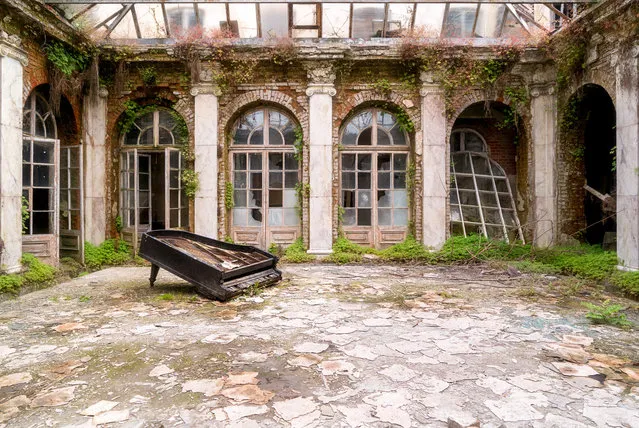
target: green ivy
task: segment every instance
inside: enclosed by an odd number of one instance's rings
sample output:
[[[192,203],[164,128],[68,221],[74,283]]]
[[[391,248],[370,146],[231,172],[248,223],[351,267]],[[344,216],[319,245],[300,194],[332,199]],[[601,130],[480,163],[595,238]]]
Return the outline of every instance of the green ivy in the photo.
[[[231,210],[234,206],[234,189],[233,184],[231,181],[227,181],[225,187],[225,207],[227,210]]]
[[[310,197],[310,184],[306,183],[298,182],[295,186],[297,201],[296,209],[299,218],[302,219],[303,215],[303,203],[304,199]]]
[[[295,140],[293,144],[295,149],[294,157],[300,164],[303,160],[303,149],[305,144],[304,141],[303,131],[301,127],[298,126],[294,128]]]
[[[22,228],[22,233],[25,234],[28,230],[29,227],[28,224],[30,216],[29,209],[29,203],[28,199],[23,196],[22,195],[21,206]]]
[[[114,221],[115,225],[115,230],[116,228],[117,233],[121,233],[123,228],[123,223],[122,218],[119,214],[118,216],[116,216]]]
[[[380,78],[371,84],[372,87],[374,91],[384,96],[386,96],[390,95],[392,89],[391,88],[391,84],[389,80],[384,78]]]
[[[157,78],[157,69],[152,65],[147,66],[139,68],[138,70],[140,77],[143,82],[145,86],[152,86],[156,84]]]
[[[89,55],[58,41],[53,40],[45,45],[44,50],[48,60],[67,77],[71,76],[75,73],[84,71],[90,63],[91,59]]]
[[[180,179],[183,185],[184,190],[187,197],[191,199],[195,198],[197,191],[199,188],[199,174],[195,171],[191,169],[184,169],[181,174]]]

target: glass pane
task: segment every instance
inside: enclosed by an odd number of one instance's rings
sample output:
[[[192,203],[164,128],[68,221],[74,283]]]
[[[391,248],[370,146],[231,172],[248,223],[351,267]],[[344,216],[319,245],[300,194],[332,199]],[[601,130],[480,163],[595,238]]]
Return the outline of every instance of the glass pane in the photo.
[[[62,170],[60,173],[60,187],[63,189],[69,188],[69,181],[68,170]],[[24,167],[23,169],[23,175],[24,173]]]
[[[346,226],[350,226],[355,225],[356,221],[356,213],[355,209],[351,208],[346,208],[344,211],[343,220],[343,224]]]
[[[192,4],[175,4],[167,3],[165,8],[171,32],[175,34],[182,34],[186,35],[187,30],[194,28],[197,24],[194,8]]]
[[[239,36],[242,38],[252,38],[257,37],[257,29],[256,10],[255,3],[242,4],[234,3],[229,5],[229,9],[232,28],[234,25],[233,21],[236,21],[239,31]]]
[[[367,173],[358,173],[358,177],[357,188],[360,189],[370,189],[371,187],[371,173],[365,172]]]
[[[263,217],[261,208],[254,208],[250,210],[248,217],[248,225],[251,226],[260,226],[262,223]]]
[[[248,211],[247,209],[233,208],[233,225],[238,226],[243,226],[247,224]]]
[[[251,207],[261,207],[262,205],[262,191],[260,190],[253,190],[248,192],[248,206]]]
[[[386,131],[381,128],[378,127],[377,144],[380,145],[391,145],[391,139],[389,135]]]
[[[372,145],[372,128],[368,128],[361,132],[357,140],[357,145],[361,145],[368,146]]]
[[[378,207],[390,207],[392,206],[391,199],[391,193],[393,192],[386,190],[378,190],[377,193],[377,203]]]
[[[410,28],[413,11],[413,4],[390,3],[385,37],[399,37],[407,32]]]
[[[178,169],[180,166],[180,152],[178,151],[172,150],[169,152],[170,160],[170,168]]]
[[[396,226],[407,226],[408,224],[408,210],[406,209],[394,209],[393,212],[393,224]]]
[[[54,160],[54,146],[52,143],[48,143],[33,141],[33,162],[38,163],[42,163],[53,164]]]
[[[342,193],[342,206],[345,208],[354,208],[355,206],[355,192],[353,191],[343,190]]]
[[[242,172],[235,172],[234,175],[234,179],[233,184],[234,188],[238,189],[242,189],[247,188],[247,181],[246,177],[247,177],[246,173]]]
[[[138,143],[141,145],[150,145],[150,146],[154,145],[153,132],[152,128],[147,130],[146,131],[145,130],[139,138]]]
[[[377,164],[378,170],[383,171],[390,171],[391,169],[391,154],[389,153],[380,153],[377,157],[378,162]]]
[[[358,194],[358,207],[363,208],[371,207],[372,206],[371,193],[370,191],[359,191]]]
[[[29,164],[23,164],[22,171],[23,182],[22,186],[30,186],[31,184],[31,165]]]
[[[269,161],[269,170],[272,171],[281,171],[283,168],[283,157],[282,153],[269,153],[268,157]]]
[[[220,23],[226,23],[226,12],[224,4],[198,3],[198,10],[201,24],[204,30],[208,30],[209,29],[220,30]]]
[[[171,132],[166,129],[160,126],[159,131],[159,144],[162,145],[170,145],[174,144],[173,136]]]
[[[418,4],[417,7],[415,19],[414,33],[419,36],[424,37],[440,37],[445,9],[445,4]]]
[[[354,189],[355,187],[355,173],[346,172],[342,172],[342,188],[345,189]]]
[[[283,174],[280,172],[271,173],[273,172],[269,173],[269,188],[274,189],[281,189],[283,186]]]
[[[247,201],[246,192],[243,190],[235,190],[234,193],[234,206],[239,207],[246,207],[247,205]]]
[[[31,210],[39,210],[41,211],[53,209],[52,197],[53,193],[51,189],[41,189],[33,188],[33,196]]]
[[[294,190],[284,190],[283,193],[283,206],[286,207],[293,207],[297,206],[298,201],[297,198],[297,192]]]
[[[326,3],[322,5],[322,37],[327,38],[349,38],[350,4],[332,4]]]
[[[75,168],[69,170],[70,174],[69,173],[70,181],[70,187],[76,189],[80,187],[80,178],[79,169]]]
[[[472,132],[464,132],[464,140],[465,150],[468,151],[481,152],[485,152],[485,147],[482,139],[476,134]]]
[[[282,225],[283,219],[283,209],[281,208],[272,208],[268,210],[268,225],[271,226],[278,226]]]
[[[278,130],[271,128],[269,128],[269,145],[283,145],[284,141],[283,137]]]
[[[33,186],[49,187],[53,186],[53,182],[54,176],[53,166],[34,165],[33,178]]]
[[[472,37],[472,30],[474,23],[477,10],[477,4],[467,3],[461,3],[459,4],[450,4],[448,14],[444,26],[444,37],[459,38],[463,38]]]
[[[286,208],[283,210],[284,214],[284,225],[287,226],[295,226],[299,224],[299,217],[295,208]]]
[[[250,169],[256,171],[261,171],[262,169],[262,155],[259,153],[250,153],[249,155]]]
[[[378,173],[378,180],[377,187],[380,189],[390,189],[391,187],[391,178],[390,180],[391,174],[389,173]]]
[[[295,156],[295,154],[291,153],[287,153],[284,155],[285,159],[285,169],[289,170],[293,170],[297,171],[298,167],[298,162]]]
[[[381,37],[382,33],[384,18],[384,4],[355,4],[353,7],[353,20],[352,27],[353,31],[352,38],[362,38],[367,39],[373,37]]]
[[[393,193],[393,203],[394,207],[398,208],[407,208],[408,206],[408,196],[406,191],[402,190],[395,190]]]
[[[142,38],[166,38],[166,32],[163,14],[160,4],[135,4],[135,9]]]
[[[246,154],[244,153],[236,153],[233,155],[234,165],[234,169],[237,170],[246,170],[247,168]]]
[[[406,188],[406,174],[404,173],[396,173],[398,172],[394,173],[394,184],[393,188],[396,189],[401,189]]]
[[[394,162],[393,169],[397,171],[401,171],[406,170],[407,155],[405,154],[395,154],[394,157]]]
[[[53,232],[51,226],[53,218],[53,213],[43,212],[34,212],[31,214],[32,218],[32,223],[33,225],[32,234],[48,234]]]
[[[371,216],[372,210],[370,209],[358,209],[357,212],[357,225],[362,226],[370,226],[371,224]]]
[[[269,207],[282,207],[283,205],[283,195],[282,190],[269,190]]]
[[[141,174],[139,178],[139,188],[142,190],[148,190],[149,188],[149,182],[150,176],[146,174]],[[177,186],[173,186],[171,187],[175,187]]]
[[[354,154],[343,154],[342,157],[342,169],[345,170],[355,170],[355,159],[356,155]]]
[[[170,208],[179,208],[179,193],[181,193],[177,190],[171,190],[170,193]],[[140,205],[142,206],[142,202]]]
[[[482,4],[479,9],[476,26],[475,27],[475,34],[480,37],[485,38],[494,38],[498,37],[502,22],[504,17],[505,5],[495,4]]]
[[[395,126],[390,132],[393,140],[393,144],[396,145],[407,145],[407,142],[405,134],[401,129],[399,126]]]
[[[391,221],[391,210],[389,209],[378,209],[378,224],[382,226],[389,226],[392,224]]]
[[[189,226],[189,217],[188,206],[185,206],[185,207],[181,209],[181,222],[180,226],[184,228],[188,228]]]
[[[290,121],[287,116],[279,111],[269,110],[268,113],[270,126],[277,129],[280,129],[287,125]]]
[[[456,152],[461,150],[461,132],[453,132],[451,136],[451,143],[450,141],[451,149],[450,147],[451,152]]]
[[[250,183],[251,189],[261,189],[262,187],[262,173],[250,173],[251,182]]]
[[[298,173],[296,172],[286,172],[285,175],[285,188],[295,188],[295,187],[298,182]]]
[[[250,137],[249,144],[254,145],[263,145],[264,143],[263,129],[259,128],[261,129],[256,130],[252,133]]]
[[[293,4],[293,26],[300,26],[317,25],[317,8],[315,4]]]
[[[342,136],[342,144],[346,146],[353,145],[355,145],[359,131],[357,127],[354,124],[350,123],[346,127]]]
[[[358,170],[371,170],[372,161],[372,155],[368,154],[359,154],[358,157],[358,164],[357,166]]]
[[[142,207],[148,207],[149,205],[149,192],[147,191],[143,191],[139,192],[139,206]]]
[[[31,142],[29,141],[23,141],[23,161],[27,162],[31,162]]]
[[[267,38],[275,38],[288,36],[288,6],[285,4],[260,4],[260,14],[262,33],[262,37]]]

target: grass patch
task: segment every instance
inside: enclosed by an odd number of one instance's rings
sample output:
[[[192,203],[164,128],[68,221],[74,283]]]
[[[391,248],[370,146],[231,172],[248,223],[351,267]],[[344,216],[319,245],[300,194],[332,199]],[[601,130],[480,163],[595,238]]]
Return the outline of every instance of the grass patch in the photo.
[[[169,293],[164,293],[157,296],[158,301],[159,300],[164,301],[171,301],[175,300],[175,296],[173,294]]]
[[[85,242],[85,265],[92,270],[98,270],[105,266],[114,265],[119,265],[132,261],[132,254],[130,249],[124,240],[108,239],[98,246],[96,246],[88,242]]]
[[[280,257],[283,261],[291,263],[304,263],[311,262],[315,260],[315,256],[308,254],[303,242],[302,238],[298,238],[282,252],[281,247],[275,245],[275,253],[270,247],[268,251]],[[274,243],[270,246],[273,247]]]
[[[561,269],[555,266],[541,262],[537,261],[524,260],[522,261],[516,261],[511,264],[521,272],[541,274],[555,275],[561,273]]]
[[[51,283],[55,280],[58,270],[54,267],[46,264],[42,262],[33,255],[26,252],[21,258],[21,262],[25,270],[21,273],[17,274],[10,274],[0,275],[0,293],[18,293],[21,288],[26,285],[37,286],[46,285]]]
[[[429,252],[424,246],[413,237],[409,236],[405,241],[394,245],[384,250],[378,252],[378,254],[382,260],[389,261],[400,261],[404,262],[415,261],[431,262],[433,258],[433,253]]]
[[[617,326],[623,328],[631,328],[634,324],[627,320],[627,315],[621,312],[623,306],[616,304],[610,304],[610,300],[606,300],[601,306],[586,302],[584,304],[590,311],[585,315],[593,324],[605,324]]]
[[[617,287],[625,293],[635,298],[639,298],[639,272],[615,271],[610,278],[610,283]]]

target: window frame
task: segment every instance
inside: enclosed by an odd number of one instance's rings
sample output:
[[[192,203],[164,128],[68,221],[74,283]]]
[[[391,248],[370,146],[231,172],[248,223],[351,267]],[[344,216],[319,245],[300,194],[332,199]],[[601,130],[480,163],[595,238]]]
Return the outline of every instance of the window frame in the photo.
[[[487,153],[490,157],[490,152],[489,147],[484,137],[477,131],[473,129],[469,128],[459,128],[451,131],[450,137],[449,141],[450,153],[455,153],[469,151],[475,153]],[[484,149],[483,151],[470,150],[466,150],[465,145],[465,133],[471,133],[479,137],[483,145]],[[453,138],[454,134],[461,134],[460,139],[460,150],[452,150]]]
[[[179,147],[180,145],[176,140],[175,130],[179,123],[176,123],[174,127],[170,129],[160,123],[160,112],[163,111],[169,113],[167,114],[175,113],[174,110],[161,106],[157,106],[156,110],[137,115],[131,126],[127,132],[123,134],[120,146],[123,148],[139,148],[146,149],[150,148],[159,149],[166,147]],[[136,121],[152,112],[153,115],[153,124],[144,128],[140,128],[136,123]],[[163,129],[171,135],[172,144],[160,144],[160,129]],[[127,137],[134,127],[140,130],[136,140],[136,144],[126,144]],[[140,144],[141,137],[151,129],[153,133],[153,144]],[[181,115],[179,120],[183,120]]]

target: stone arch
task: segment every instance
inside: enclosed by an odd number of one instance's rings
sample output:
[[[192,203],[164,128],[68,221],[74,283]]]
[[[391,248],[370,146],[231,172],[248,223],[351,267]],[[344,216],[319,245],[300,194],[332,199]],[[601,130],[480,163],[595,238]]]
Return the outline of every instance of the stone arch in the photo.
[[[474,104],[487,101],[498,102],[507,106],[513,107],[511,99],[507,95],[499,96],[495,95],[489,96],[484,90],[476,89],[471,91],[470,91],[459,98],[459,107],[455,108],[454,112],[447,121],[448,134],[450,134],[452,127],[459,116],[469,107]],[[529,111],[525,105],[515,105],[515,110],[520,117],[524,118],[529,116]],[[523,87],[523,85],[513,85],[516,87]]]

